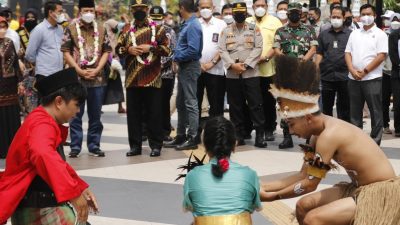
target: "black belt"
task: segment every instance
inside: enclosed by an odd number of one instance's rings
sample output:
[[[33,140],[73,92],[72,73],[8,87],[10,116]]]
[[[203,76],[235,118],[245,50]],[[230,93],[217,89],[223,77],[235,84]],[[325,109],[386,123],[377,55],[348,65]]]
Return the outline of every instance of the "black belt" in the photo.
[[[43,192],[33,191],[29,191],[21,201],[18,207],[21,208],[39,208],[56,207],[64,204],[58,204],[54,194],[55,193]]]

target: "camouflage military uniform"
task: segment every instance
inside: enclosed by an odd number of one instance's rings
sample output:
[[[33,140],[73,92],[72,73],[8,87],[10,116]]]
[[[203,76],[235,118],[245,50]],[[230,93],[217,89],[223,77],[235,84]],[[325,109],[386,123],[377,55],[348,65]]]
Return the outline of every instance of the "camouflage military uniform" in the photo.
[[[318,46],[318,42],[316,36],[315,30],[311,27],[307,25],[301,24],[297,27],[292,27],[288,24],[278,29],[275,35],[275,39],[274,43],[273,48],[280,48],[283,54],[301,59],[305,56],[312,46]],[[281,120],[281,127],[283,130],[284,138],[283,143],[279,144],[279,148],[285,149],[283,148],[293,147],[293,144],[288,125],[284,120]]]
[[[318,42],[316,36],[315,30],[306,25],[301,24],[297,27],[290,27],[288,24],[283,27],[279,28],[276,33],[273,47],[281,49],[283,54],[302,59],[305,56],[312,46],[317,46]]]

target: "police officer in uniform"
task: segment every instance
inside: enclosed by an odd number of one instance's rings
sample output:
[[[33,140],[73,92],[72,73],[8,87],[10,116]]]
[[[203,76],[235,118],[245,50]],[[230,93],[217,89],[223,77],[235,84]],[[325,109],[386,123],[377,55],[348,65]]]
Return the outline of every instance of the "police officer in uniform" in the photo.
[[[260,86],[260,80],[257,65],[262,52],[263,42],[260,31],[256,25],[245,22],[247,15],[247,8],[244,2],[233,3],[232,13],[235,21],[222,31],[219,43],[219,47],[224,66],[227,69],[226,80],[230,117],[235,126],[238,145],[244,145],[245,126],[244,103],[247,102],[250,112],[250,116],[256,131],[255,146],[262,148],[267,146],[264,136],[264,130],[263,126],[265,121],[263,110]]]
[[[288,6],[288,15],[289,23],[284,26],[280,28],[276,31],[274,43],[273,47],[275,51],[275,54],[280,55],[282,54],[298,58],[300,60],[311,60],[315,53],[318,42],[316,36],[315,30],[311,27],[300,22],[302,11],[302,5],[299,3],[290,3]],[[281,127],[283,130],[284,138],[283,142],[279,144],[279,148],[282,149],[289,148],[293,147],[293,143],[291,135],[290,135],[288,126],[282,119],[281,123]]]

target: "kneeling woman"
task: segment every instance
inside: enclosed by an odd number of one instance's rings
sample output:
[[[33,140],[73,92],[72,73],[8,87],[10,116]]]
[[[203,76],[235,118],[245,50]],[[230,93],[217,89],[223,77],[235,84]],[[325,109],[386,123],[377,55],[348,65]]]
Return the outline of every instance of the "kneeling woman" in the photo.
[[[259,193],[260,186],[258,177],[255,171],[246,166],[243,166],[230,160],[231,153],[234,151],[236,139],[235,136],[235,130],[232,123],[223,117],[214,117],[206,123],[204,130],[203,142],[210,160],[208,164],[198,166],[189,172],[186,177],[184,187],[184,198],[183,207],[187,210],[192,211],[195,225],[231,225],[235,224],[246,225],[251,225],[252,223],[250,214],[256,209],[261,209]]]

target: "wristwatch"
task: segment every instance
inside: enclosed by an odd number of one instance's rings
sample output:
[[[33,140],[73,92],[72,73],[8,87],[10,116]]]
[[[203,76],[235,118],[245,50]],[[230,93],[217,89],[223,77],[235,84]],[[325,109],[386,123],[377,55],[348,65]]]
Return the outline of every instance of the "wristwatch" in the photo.
[[[244,64],[244,66],[246,70],[250,68],[250,66],[246,64]]]
[[[215,66],[218,62],[217,60],[213,59],[212,62]]]
[[[270,58],[266,57],[265,60],[267,62],[271,61],[270,60]]]
[[[364,74],[366,74],[370,73],[369,72],[365,67],[363,71],[366,73]]]

